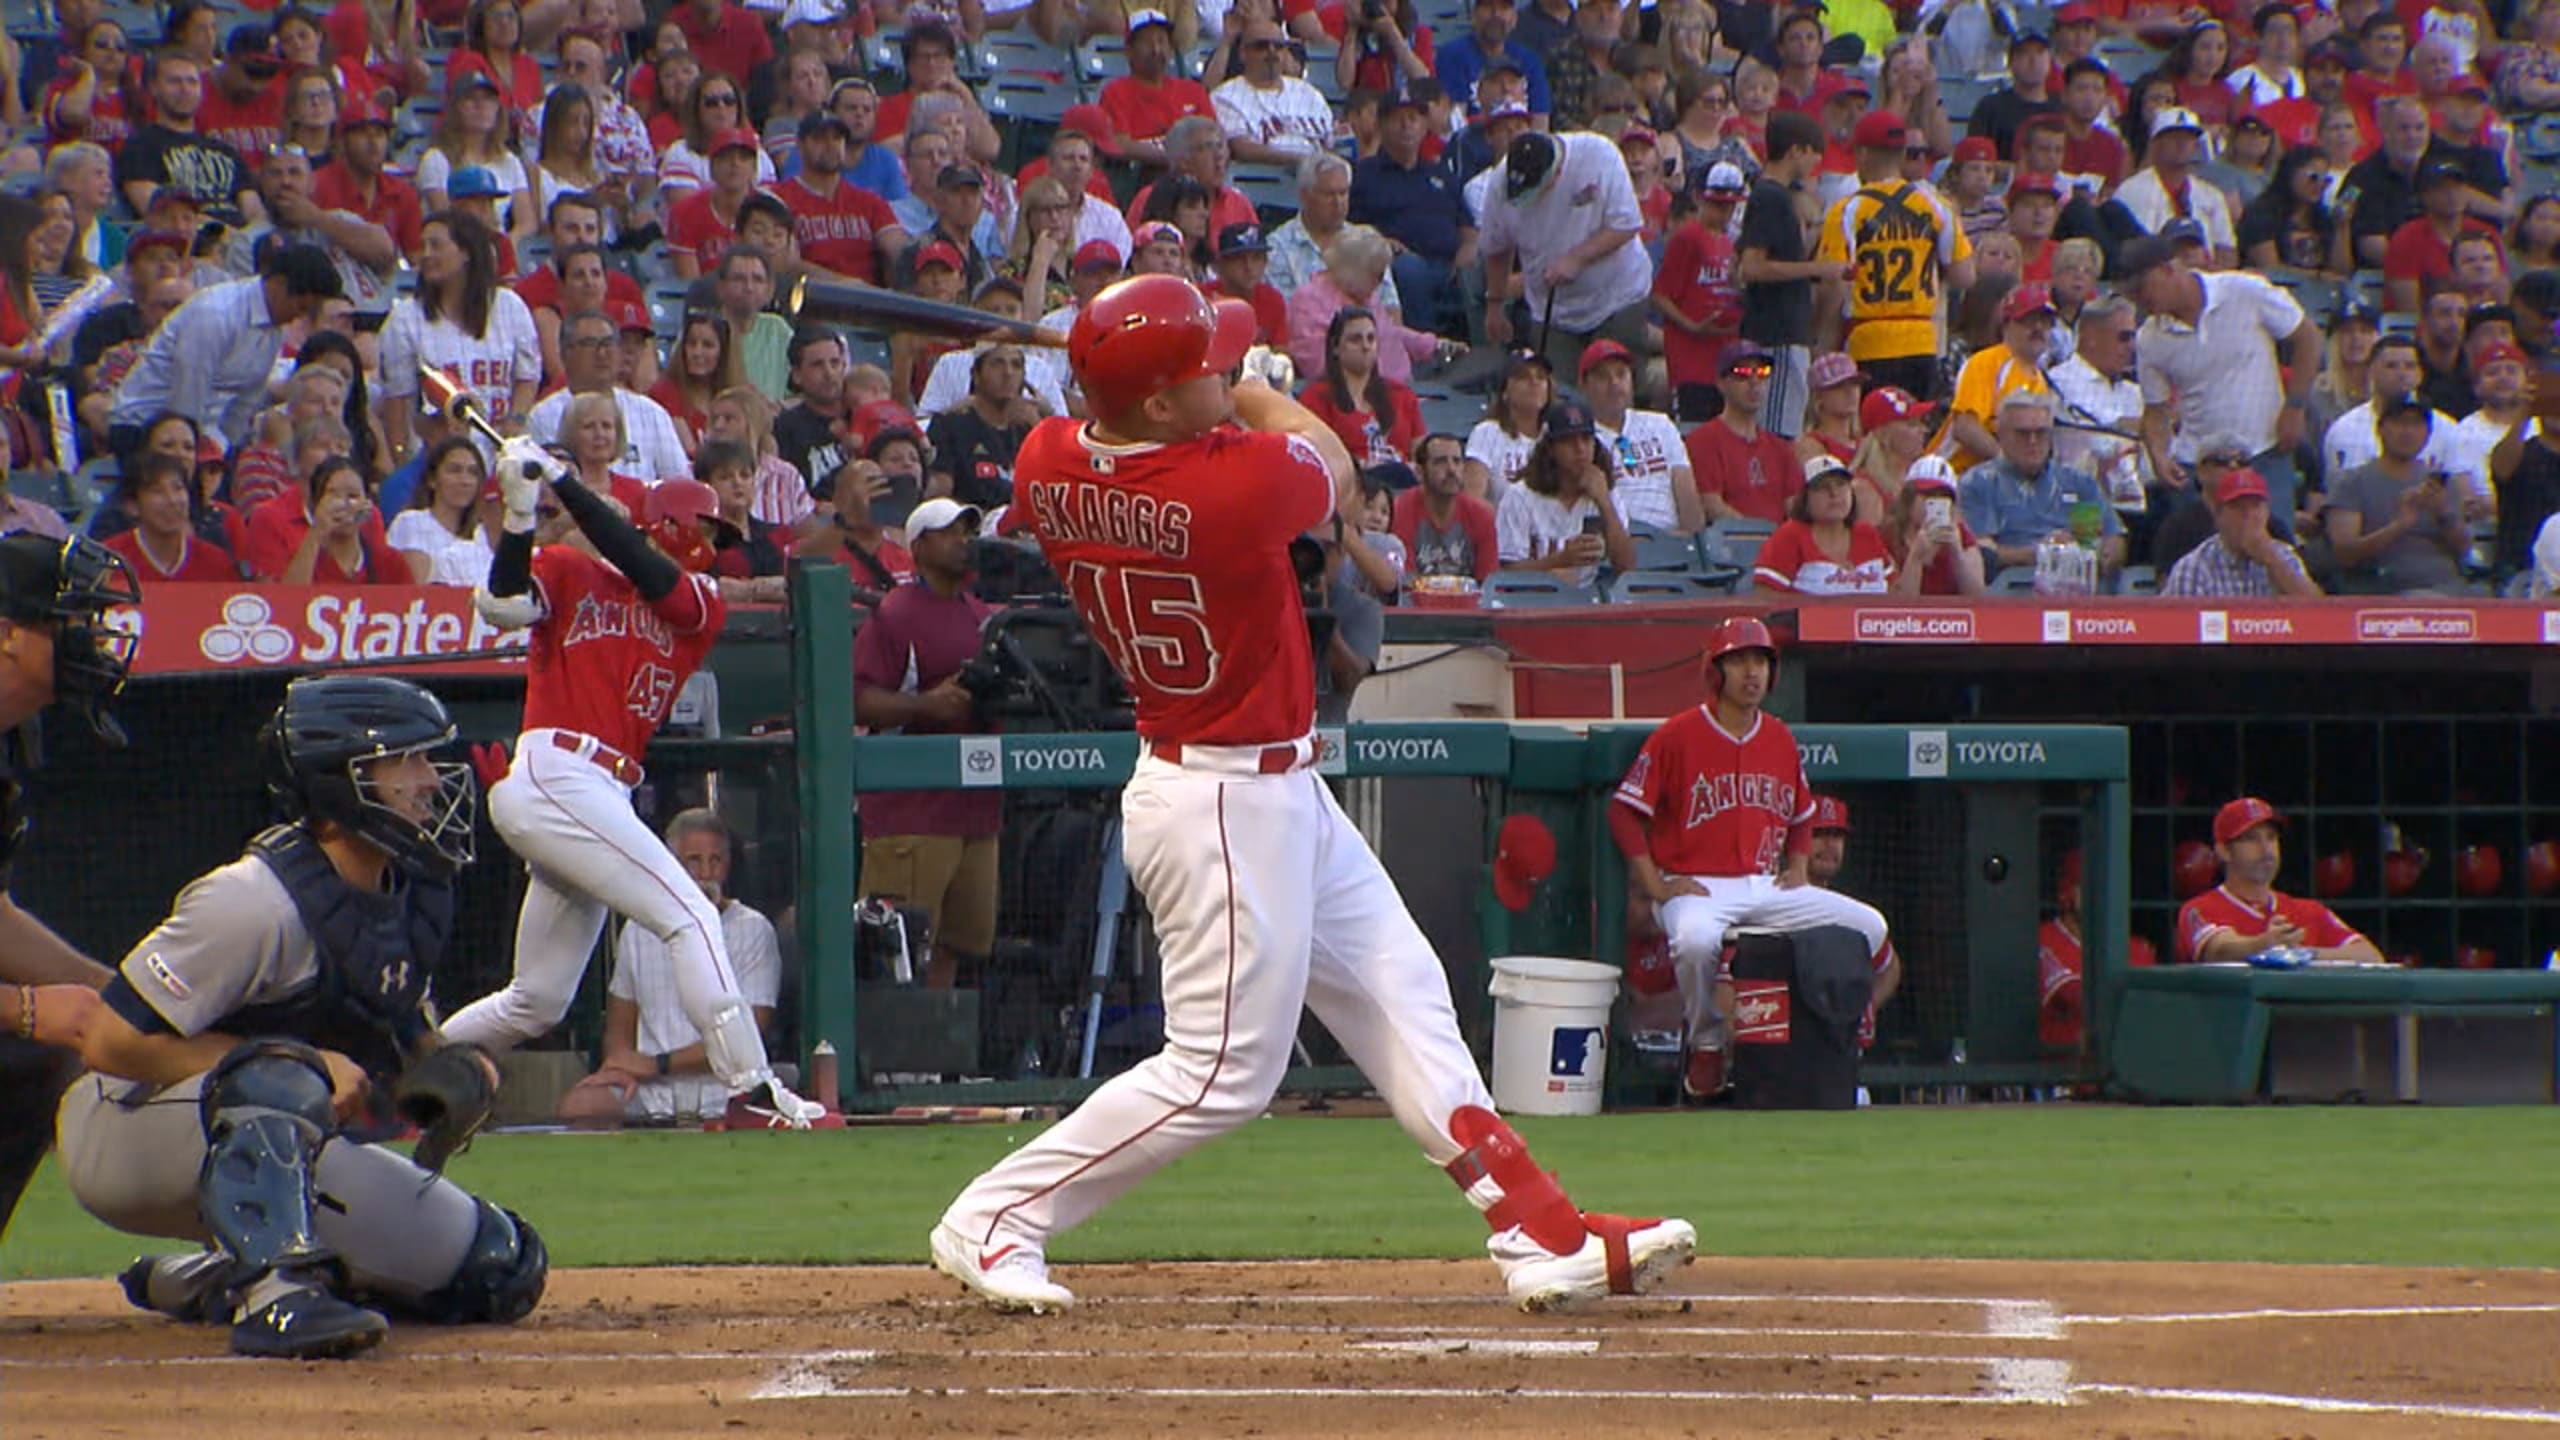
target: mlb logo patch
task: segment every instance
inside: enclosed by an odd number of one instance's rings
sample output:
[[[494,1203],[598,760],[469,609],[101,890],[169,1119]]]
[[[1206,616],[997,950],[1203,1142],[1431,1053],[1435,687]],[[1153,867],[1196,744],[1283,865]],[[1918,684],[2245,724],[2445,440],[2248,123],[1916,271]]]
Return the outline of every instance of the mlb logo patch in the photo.
[[[1595,1027],[1556,1027],[1552,1033],[1549,1076],[1563,1078],[1582,1078],[1588,1076],[1591,1059],[1600,1046],[1602,1031]]]

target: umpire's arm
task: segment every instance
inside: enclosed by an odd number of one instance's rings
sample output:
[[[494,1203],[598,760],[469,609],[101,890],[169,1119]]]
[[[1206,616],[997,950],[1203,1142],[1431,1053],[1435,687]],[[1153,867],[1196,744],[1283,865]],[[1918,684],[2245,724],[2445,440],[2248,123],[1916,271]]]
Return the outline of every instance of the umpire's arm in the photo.
[[[75,949],[34,916],[19,907],[5,893],[0,893],[0,979],[15,984],[74,984],[101,990],[110,979],[113,972]]]

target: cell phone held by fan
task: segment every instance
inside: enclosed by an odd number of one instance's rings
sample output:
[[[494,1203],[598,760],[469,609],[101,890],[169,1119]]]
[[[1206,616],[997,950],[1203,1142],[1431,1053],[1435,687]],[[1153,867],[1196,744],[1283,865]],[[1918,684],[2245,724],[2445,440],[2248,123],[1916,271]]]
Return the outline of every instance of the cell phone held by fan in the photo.
[[[1950,528],[1953,523],[1953,502],[1945,496],[1931,496],[1923,499],[1922,504],[1925,527],[1933,530]]]

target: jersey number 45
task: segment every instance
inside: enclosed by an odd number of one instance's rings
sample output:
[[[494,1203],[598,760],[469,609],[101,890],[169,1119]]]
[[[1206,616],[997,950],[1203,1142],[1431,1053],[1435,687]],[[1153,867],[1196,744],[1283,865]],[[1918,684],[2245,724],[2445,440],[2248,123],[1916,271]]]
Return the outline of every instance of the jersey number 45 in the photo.
[[[1206,620],[1205,606],[1197,576],[1140,569],[1115,569],[1082,560],[1069,565],[1064,578],[1076,606],[1127,682],[1169,694],[1186,695],[1204,692],[1216,682],[1221,660]]]

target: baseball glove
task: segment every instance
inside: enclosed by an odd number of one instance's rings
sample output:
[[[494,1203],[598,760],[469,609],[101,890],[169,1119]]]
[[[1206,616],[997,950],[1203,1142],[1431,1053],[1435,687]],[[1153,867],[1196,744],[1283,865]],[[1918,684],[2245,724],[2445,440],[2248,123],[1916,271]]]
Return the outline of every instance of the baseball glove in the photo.
[[[418,1128],[421,1135],[412,1158],[419,1167],[439,1175],[449,1160],[467,1146],[491,1113],[497,1088],[490,1077],[495,1067],[481,1047],[466,1043],[447,1043],[411,1065],[395,1084],[394,1097],[396,1112]]]

